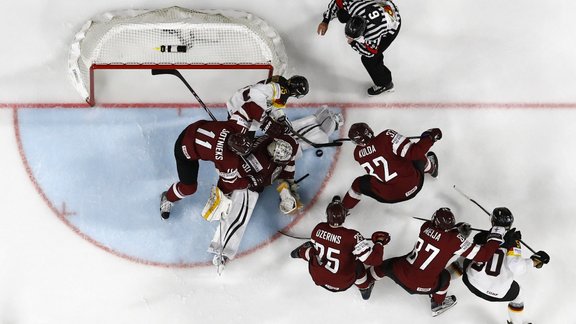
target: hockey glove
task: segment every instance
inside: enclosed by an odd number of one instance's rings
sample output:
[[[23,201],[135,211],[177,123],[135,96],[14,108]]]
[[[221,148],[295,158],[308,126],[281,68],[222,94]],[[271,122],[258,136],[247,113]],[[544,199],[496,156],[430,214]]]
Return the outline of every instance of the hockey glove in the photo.
[[[550,257],[546,252],[542,251],[538,251],[537,253],[533,254],[530,258],[534,261],[536,262],[535,267],[538,268],[542,268],[543,265],[548,263],[550,259]]]
[[[257,174],[255,175],[248,175],[247,178],[249,182],[248,189],[252,190],[253,191],[261,192],[263,190],[263,186],[264,180],[262,176],[263,175]]]
[[[267,117],[262,123],[261,128],[263,132],[272,137],[277,137],[283,134],[286,127],[282,124],[277,122],[271,118]]]
[[[373,233],[371,237],[372,242],[376,243],[380,243],[383,245],[385,245],[389,243],[391,238],[390,237],[389,233],[382,231],[377,231]]]
[[[513,229],[508,230],[504,236],[504,242],[500,245],[503,247],[507,249],[509,249],[517,246],[518,245],[517,241],[521,240],[521,232],[516,230],[515,228],[511,228]]]
[[[434,142],[440,140],[442,137],[442,133],[440,129],[438,128],[431,128],[422,133],[421,138],[427,137],[431,138]]]
[[[467,238],[471,233],[471,225],[468,223],[464,222],[460,222],[456,224],[455,227],[461,235],[462,235]]]
[[[292,180],[280,180],[278,185],[276,189],[280,196],[280,204],[279,209],[285,214],[290,214],[303,207],[303,205],[300,201],[300,198],[297,192],[298,185]]]
[[[473,243],[481,245],[486,244],[487,240],[487,237],[489,233],[488,231],[481,231],[475,235],[473,239]]]

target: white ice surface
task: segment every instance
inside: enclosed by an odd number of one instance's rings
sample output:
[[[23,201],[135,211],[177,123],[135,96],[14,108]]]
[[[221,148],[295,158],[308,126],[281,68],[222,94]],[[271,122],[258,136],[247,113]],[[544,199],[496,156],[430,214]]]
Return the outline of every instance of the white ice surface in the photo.
[[[516,214],[516,225],[533,248],[549,251],[552,263],[519,279],[525,298],[525,317],[536,323],[576,323],[570,308],[574,305],[575,247],[573,241],[576,172],[573,166],[576,113],[576,44],[574,40],[576,2],[565,0],[538,1],[526,0],[469,2],[453,0],[397,2],[403,18],[402,32],[386,54],[386,62],[393,72],[397,92],[368,99],[363,93],[370,83],[357,55],[347,47],[342,34],[342,26],[334,22],[324,38],[314,34],[328,1],[309,0],[209,1],[49,1],[1,1],[0,105],[0,204],[3,208],[0,224],[0,323],[85,323],[348,323],[505,323],[506,305],[485,302],[468,292],[460,281],[452,283],[450,291],[458,296],[458,306],[438,318],[430,317],[427,297],[409,295],[389,280],[378,282],[369,302],[362,301],[355,289],[335,295],[313,285],[303,262],[288,258],[287,254],[301,242],[283,237],[264,249],[233,262],[219,278],[212,267],[181,269],[141,265],[108,253],[75,234],[57,218],[33,186],[21,158],[13,121],[13,104],[82,103],[71,85],[66,70],[69,43],[86,19],[105,11],[128,8],[157,8],[174,5],[193,8],[234,8],[250,11],[272,23],[283,35],[290,63],[288,74],[304,74],[310,79],[311,93],[298,103],[340,102],[368,106],[363,108],[347,108],[347,126],[356,121],[370,121],[376,131],[390,127],[410,136],[430,127],[441,127],[446,135],[434,148],[440,157],[441,175],[437,180],[429,181],[418,197],[406,203],[387,206],[365,198],[346,224],[368,234],[380,228],[393,234],[386,253],[391,257],[409,252],[417,234],[418,224],[411,216],[428,217],[436,208],[446,205],[456,210],[458,218],[479,227],[488,226],[483,212],[452,190],[454,183],[487,207],[506,205]],[[190,94],[179,84],[133,72],[105,72],[99,77],[98,98],[100,103],[153,102],[191,102]],[[293,230],[304,234],[321,218],[323,207],[333,194],[343,194],[354,177],[363,171],[351,159],[352,146],[344,145],[336,170],[340,181],[328,185],[318,203]],[[220,104],[248,78],[232,76],[202,83],[196,89],[208,104]]]

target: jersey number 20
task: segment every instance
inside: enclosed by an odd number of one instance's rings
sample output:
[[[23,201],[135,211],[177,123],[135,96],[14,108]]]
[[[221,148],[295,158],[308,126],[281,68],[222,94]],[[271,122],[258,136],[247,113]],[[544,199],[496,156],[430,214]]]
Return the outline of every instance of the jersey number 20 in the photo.
[[[500,274],[504,259],[506,253],[498,248],[493,256],[488,262],[484,263],[474,263],[470,266],[476,271],[481,272],[483,269],[487,275],[496,277]]]

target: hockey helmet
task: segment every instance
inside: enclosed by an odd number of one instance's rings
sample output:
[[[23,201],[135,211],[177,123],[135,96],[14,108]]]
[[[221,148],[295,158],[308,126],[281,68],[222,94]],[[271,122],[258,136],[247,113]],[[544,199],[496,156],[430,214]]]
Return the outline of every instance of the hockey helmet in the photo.
[[[228,136],[227,144],[230,150],[237,154],[241,156],[247,155],[251,150],[253,145],[253,141],[247,134],[239,133],[233,133]]]
[[[504,207],[498,207],[493,210],[493,211],[491,215],[491,220],[492,226],[502,226],[508,229],[511,227],[514,221],[514,218],[511,212],[508,208]]]
[[[339,226],[343,224],[348,214],[348,210],[345,208],[340,200],[334,200],[330,203],[329,203],[326,209],[327,221],[330,225],[335,226]]]
[[[345,32],[346,36],[351,37],[349,38],[355,39],[363,35],[367,25],[366,21],[363,17],[359,16],[352,16],[348,21],[345,26]]]
[[[362,123],[356,123],[352,125],[349,130],[348,135],[351,141],[358,145],[365,146],[369,140],[374,137],[374,133],[372,129],[365,123],[361,122]]]
[[[301,98],[306,95],[309,91],[309,85],[308,81],[305,77],[298,75],[294,75],[288,79],[287,85],[291,96],[293,96],[297,98]]]
[[[455,225],[455,218],[451,210],[447,207],[443,207],[434,212],[431,220],[434,226],[439,229],[446,231],[454,227]]]
[[[293,155],[293,149],[292,145],[283,139],[275,138],[272,142],[267,145],[267,150],[269,154],[273,161],[280,164],[284,164],[288,163],[291,159]]]

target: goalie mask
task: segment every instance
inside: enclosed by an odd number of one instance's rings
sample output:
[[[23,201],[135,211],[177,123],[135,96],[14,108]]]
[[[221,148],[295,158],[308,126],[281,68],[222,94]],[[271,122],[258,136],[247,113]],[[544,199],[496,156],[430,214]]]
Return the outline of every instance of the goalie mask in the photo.
[[[365,123],[354,123],[350,128],[348,134],[348,138],[357,145],[364,146],[366,145],[368,141],[374,137],[374,133],[372,129]]]
[[[434,226],[435,227],[442,230],[446,231],[454,227],[455,225],[455,218],[452,212],[449,208],[444,207],[439,209],[432,215],[433,216],[431,220]]]
[[[227,144],[230,150],[237,154],[241,156],[247,155],[251,150],[253,145],[253,141],[248,135],[240,133],[235,133],[228,136]]]
[[[309,91],[309,85],[307,79],[302,76],[296,75],[289,78],[288,81],[287,85],[290,92],[290,96],[296,97],[297,98],[301,98],[305,96]]]
[[[508,208],[504,207],[498,207],[493,210],[493,211],[491,215],[491,220],[492,226],[502,226],[506,228],[506,229],[510,229],[514,221],[514,218],[511,212]]]
[[[281,139],[276,138],[267,146],[267,150],[270,156],[274,162],[281,164],[287,164],[291,160],[293,153],[293,149],[291,144]]]

